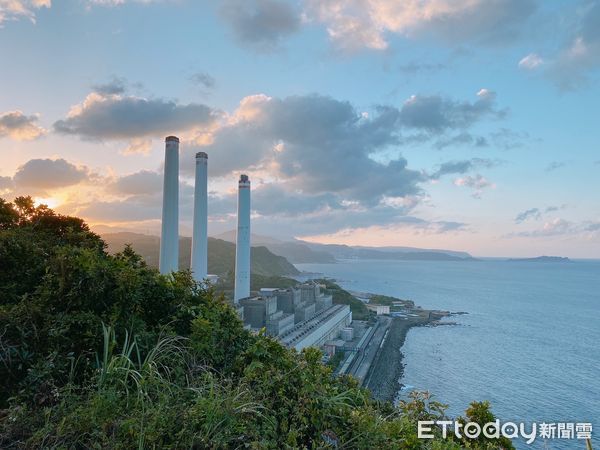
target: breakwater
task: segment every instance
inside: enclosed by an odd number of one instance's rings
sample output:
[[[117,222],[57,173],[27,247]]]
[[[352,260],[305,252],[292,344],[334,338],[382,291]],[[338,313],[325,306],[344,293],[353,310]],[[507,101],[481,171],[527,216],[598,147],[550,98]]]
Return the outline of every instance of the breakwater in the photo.
[[[403,356],[401,350],[408,332],[412,327],[421,326],[434,325],[439,323],[439,319],[450,315],[450,313],[441,311],[436,311],[420,310],[419,314],[415,314],[413,317],[393,318],[384,342],[373,362],[365,380],[364,386],[368,388],[376,399],[384,401],[394,401],[396,394],[401,386],[400,381],[404,371]]]

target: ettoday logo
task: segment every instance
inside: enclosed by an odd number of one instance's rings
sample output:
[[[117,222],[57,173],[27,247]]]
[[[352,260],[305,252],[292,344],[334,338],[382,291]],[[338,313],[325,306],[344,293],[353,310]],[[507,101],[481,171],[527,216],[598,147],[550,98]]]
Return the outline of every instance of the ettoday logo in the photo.
[[[481,425],[475,422],[464,423],[448,420],[442,421],[418,421],[418,438],[423,439],[431,439],[435,437],[433,433],[435,427],[441,428],[442,437],[447,438],[449,433],[453,433],[456,438],[478,439],[482,435],[489,439],[498,439],[502,437],[510,439],[523,438],[527,444],[533,443],[537,438],[544,439],[591,439],[592,433],[592,423],[586,423],[531,423],[531,424],[508,422],[503,423],[499,420]]]

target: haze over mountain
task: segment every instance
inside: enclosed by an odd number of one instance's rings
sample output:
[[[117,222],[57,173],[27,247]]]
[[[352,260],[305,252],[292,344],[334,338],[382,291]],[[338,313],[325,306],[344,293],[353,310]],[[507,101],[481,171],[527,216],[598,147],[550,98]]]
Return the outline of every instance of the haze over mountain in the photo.
[[[314,243],[300,240],[284,241],[252,233],[252,243],[265,246],[273,253],[283,256],[293,263],[333,263],[337,259],[379,259],[402,260],[469,260],[473,259],[471,255],[465,252],[437,249],[424,249],[412,247],[369,247]],[[216,236],[219,238],[231,242],[235,242],[235,229]]]
[[[285,241],[253,233],[251,236],[251,242],[255,245],[261,245],[266,247],[273,253],[284,257],[292,263],[334,263],[336,258],[331,253],[317,249],[313,249],[303,241]],[[235,243],[236,235],[236,230],[231,230],[216,236],[218,239],[222,239],[229,242]]]

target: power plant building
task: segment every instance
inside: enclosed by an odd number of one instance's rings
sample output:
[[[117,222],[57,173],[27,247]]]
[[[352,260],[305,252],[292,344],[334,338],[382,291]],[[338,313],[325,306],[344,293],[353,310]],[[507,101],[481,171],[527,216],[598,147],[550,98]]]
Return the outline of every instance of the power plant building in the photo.
[[[244,322],[252,329],[258,330],[265,327],[268,335],[274,336],[278,336],[288,331],[294,327],[294,318],[293,314],[285,313],[277,308],[277,297],[273,296],[261,297],[257,296],[240,299],[239,303],[243,308]]]
[[[246,327],[252,330],[266,329],[267,334],[276,337],[285,345],[299,350],[309,346],[323,346],[326,342],[339,337],[341,332],[347,338],[349,331],[347,327],[353,319],[348,305],[332,305],[332,295],[321,292],[322,286],[314,282],[301,283],[294,287],[285,289],[273,288],[262,288],[257,296],[250,296],[251,219],[251,200],[250,181],[247,175],[241,174],[238,185],[237,225],[234,292],[233,305]],[[169,135],[165,140],[164,177],[159,269],[163,275],[178,270],[179,244],[179,138]],[[192,246],[190,267],[195,281],[203,281],[215,276],[208,275],[207,239],[208,217],[208,155],[199,151],[196,156]]]
[[[340,335],[341,331],[350,325],[352,321],[352,315],[349,305],[340,305],[332,306],[317,313],[314,317],[309,320],[296,325],[290,330],[279,337],[280,342],[288,347],[292,347],[299,350],[312,346],[319,347],[325,345],[325,343],[336,338]]]
[[[285,344],[298,349],[313,345],[319,346],[330,340],[339,336],[342,330],[350,324],[352,320],[348,305],[332,305],[332,296],[322,293],[319,284],[312,282],[299,284],[295,287],[286,289],[268,288],[261,289],[257,296],[239,299],[239,306],[243,308],[243,320],[247,327],[254,330],[265,328],[268,334],[277,338]]]

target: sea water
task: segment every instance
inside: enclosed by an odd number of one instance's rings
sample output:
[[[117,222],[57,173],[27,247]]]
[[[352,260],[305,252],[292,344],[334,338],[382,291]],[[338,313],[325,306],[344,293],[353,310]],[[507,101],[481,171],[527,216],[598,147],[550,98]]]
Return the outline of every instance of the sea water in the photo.
[[[424,308],[467,312],[468,314],[449,318],[456,326],[423,327],[410,329],[403,349],[405,368],[401,383],[407,387],[398,395],[403,396],[409,389],[428,390],[438,400],[449,405],[448,414],[455,417],[463,413],[471,401],[490,400],[495,416],[503,421],[536,423],[589,422],[593,424],[593,444],[600,449],[600,261],[542,262],[524,262],[497,260],[455,261],[397,261],[349,260],[331,264],[297,264],[300,270],[320,273],[336,279],[342,287],[351,290],[384,294],[412,300]],[[555,439],[544,442],[539,439],[529,447],[521,441],[516,442],[517,448],[585,449],[584,441]]]

